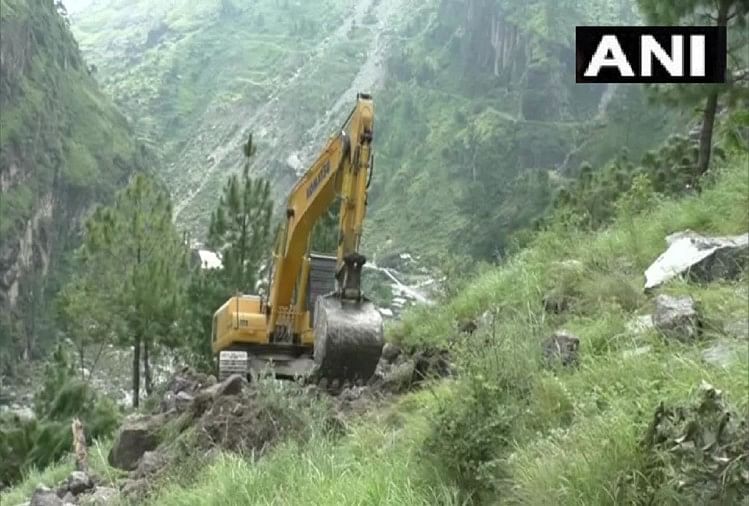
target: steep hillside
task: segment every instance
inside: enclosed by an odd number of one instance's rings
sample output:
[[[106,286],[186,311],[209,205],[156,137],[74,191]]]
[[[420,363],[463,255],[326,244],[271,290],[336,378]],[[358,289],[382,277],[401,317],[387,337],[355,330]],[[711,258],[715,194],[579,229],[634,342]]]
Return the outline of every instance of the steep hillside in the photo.
[[[652,504],[739,504],[749,493],[746,464],[749,454],[747,337],[749,329],[746,246],[742,269],[703,271],[707,278],[677,277],[644,294],[642,272],[666,248],[665,236],[687,229],[706,235],[746,234],[749,187],[746,152],[738,152],[714,171],[701,194],[665,200],[641,188],[624,195],[615,224],[596,233],[561,224],[537,235],[531,246],[507,263],[487,270],[438,307],[415,309],[387,336],[405,351],[414,345],[448,349],[454,378],[429,381],[400,397],[387,396],[375,385],[347,389],[337,398],[321,396],[315,388],[265,380],[214,400],[181,394],[188,407],[145,417],[129,437],[140,444],[146,441],[143,428],[151,426],[162,443],[155,452],[146,452],[128,478],[105,462],[110,443],[93,444],[91,465],[98,475],[97,490],[105,489],[111,497],[155,505],[225,504],[398,504],[409,505],[532,504],[587,505]],[[40,483],[55,487],[74,467],[70,458],[4,492],[0,499],[14,505],[27,499]],[[664,297],[691,298],[695,311],[688,318],[657,314]],[[548,308],[544,295],[559,288],[569,304]],[[415,365],[393,354],[396,370],[404,368],[407,386]],[[191,384],[180,377],[166,385],[165,402],[171,389]],[[578,346],[557,347],[565,338]],[[91,494],[86,491],[78,496],[82,504]]]
[[[0,30],[3,36],[0,51],[0,106],[2,113],[0,136],[0,310],[4,318],[0,325],[1,354],[13,357],[21,346],[28,356],[34,349],[34,340],[49,330],[44,328],[50,317],[49,294],[55,290],[55,281],[46,279],[51,272],[60,272],[62,255],[76,242],[77,223],[92,203],[111,194],[143,160],[142,150],[133,140],[125,119],[100,91],[80,53],[66,21],[56,10],[52,2],[28,2],[17,0],[2,0],[0,11]]]
[[[394,27],[413,10],[409,3],[399,0],[300,2],[265,0],[246,4],[229,0],[197,2],[179,1],[166,4],[152,0],[97,2],[78,11],[72,25],[84,52],[97,67],[97,79],[133,119],[145,141],[159,148],[164,162],[164,175],[172,187],[178,221],[201,236],[227,174],[239,170],[241,159],[240,146],[251,130],[258,147],[253,173],[270,177],[279,196],[287,190],[295,178],[295,171],[307,166],[329,134],[341,125],[358,91],[375,89],[383,74],[382,64]]]
[[[260,144],[253,172],[271,177],[279,199],[294,181],[295,173],[308,165],[327,135],[342,122],[356,91],[373,91],[377,106],[376,177],[371,196],[372,220],[367,223],[365,249],[384,254],[405,249],[434,259],[447,252],[489,258],[506,250],[511,233],[529,225],[544,212],[560,179],[571,175],[583,160],[602,164],[620,149],[622,138],[639,153],[659,143],[674,122],[665,109],[647,104],[643,89],[575,85],[572,78],[574,23],[605,24],[619,18],[632,22],[638,20],[630,2],[619,0],[591,0],[587,7],[542,1],[432,0],[417,5],[399,0],[344,1],[328,0],[323,4],[264,0],[245,5],[230,0],[164,3],[151,1],[97,1],[76,11],[72,26],[104,87],[133,119],[143,139],[161,151],[165,174],[175,197],[178,221],[200,236],[226,173],[238,170],[241,154],[238,147],[252,130]]]
[[[666,135],[675,131],[673,113],[661,106],[649,104],[642,88],[574,84],[574,25],[638,22],[630,2],[602,0],[586,2],[504,2],[480,0],[444,0],[425,3],[420,16],[409,23],[402,35],[402,40],[388,61],[388,79],[381,93],[378,182],[373,191],[374,222],[368,223],[368,244],[374,247],[390,243],[397,247],[441,257],[446,251],[486,258],[502,256],[509,245],[510,236],[542,215],[560,181],[574,175],[583,160],[599,166],[625,145],[638,154],[658,144]]]

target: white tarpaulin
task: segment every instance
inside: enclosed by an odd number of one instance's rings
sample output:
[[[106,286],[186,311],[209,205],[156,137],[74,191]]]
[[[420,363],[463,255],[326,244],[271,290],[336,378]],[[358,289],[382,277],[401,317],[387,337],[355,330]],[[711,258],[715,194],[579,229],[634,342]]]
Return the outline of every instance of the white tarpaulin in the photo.
[[[688,230],[669,235],[666,239],[669,248],[652,263],[645,272],[645,290],[649,289],[659,285],[682,273],[686,272],[692,267],[723,249],[741,249],[749,247],[749,234],[726,237],[707,237]]]

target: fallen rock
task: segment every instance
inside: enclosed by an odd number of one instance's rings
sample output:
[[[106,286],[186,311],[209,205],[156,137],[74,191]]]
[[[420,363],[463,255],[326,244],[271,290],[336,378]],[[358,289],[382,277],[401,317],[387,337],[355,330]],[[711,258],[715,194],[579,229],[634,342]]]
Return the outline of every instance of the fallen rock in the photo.
[[[171,392],[175,395],[182,391],[185,391],[190,394],[193,394],[199,390],[209,386],[210,381],[210,377],[202,373],[197,372],[189,367],[184,367],[180,372],[174,375],[166,385],[166,391]]]
[[[446,350],[429,349],[420,351],[414,354],[414,368],[412,380],[412,384],[416,384],[430,377],[446,377],[450,375],[450,367],[449,354]]]
[[[739,339],[749,339],[749,320],[737,320],[724,324],[723,331],[725,334]]]
[[[565,366],[576,366],[579,362],[579,353],[580,339],[577,337],[565,331],[559,331],[547,338],[543,345],[543,356],[545,364],[549,367],[553,367],[558,364]]]
[[[689,273],[690,278],[702,282],[708,282],[720,279],[735,279],[749,262],[749,234],[726,237],[708,237],[689,230],[669,235],[666,239],[669,248],[654,261],[645,272],[645,289],[649,290],[683,273]]]
[[[204,389],[199,394],[209,393],[214,399],[218,397],[239,394],[247,383],[246,379],[241,374],[232,374],[221,382]]]
[[[415,364],[413,360],[408,360],[399,364],[395,364],[388,370],[383,372],[383,376],[382,383],[383,389],[393,392],[399,392],[404,391],[410,388],[412,383],[415,372]]]
[[[103,486],[99,486],[90,494],[79,496],[79,504],[89,506],[107,506],[117,503],[118,492],[115,488]]]
[[[65,486],[68,491],[74,495],[78,495],[94,487],[94,483],[91,477],[86,472],[80,471],[73,471],[66,480]]]
[[[33,493],[30,502],[30,506],[61,506],[65,503],[58,496],[56,492],[44,486],[38,486]]]
[[[157,451],[146,451],[141,458],[135,471],[134,474],[136,478],[141,478],[146,477],[155,473],[166,465],[167,460],[163,454]]]
[[[689,341],[695,339],[699,334],[699,318],[694,304],[694,300],[689,296],[677,298],[662,294],[656,296],[655,305],[655,312],[653,318],[655,328],[665,336],[683,341]]]
[[[704,361],[718,367],[726,368],[731,365],[734,361],[741,360],[741,356],[746,353],[745,345],[738,345],[737,341],[718,340],[712,344],[702,352],[702,357]]]
[[[69,491],[68,490],[62,498],[63,504],[65,505],[70,504],[74,504],[77,502],[73,493]]]
[[[125,497],[131,499],[142,497],[148,490],[148,484],[147,480],[143,479],[136,480],[134,479],[129,479],[124,481],[120,489],[120,493]]]
[[[654,328],[653,314],[648,314],[646,315],[639,315],[634,318],[627,323],[626,327],[628,332],[635,334],[643,334],[650,330]]]
[[[401,349],[396,345],[388,342],[384,344],[381,355],[383,359],[389,362],[393,362],[401,353]]]
[[[159,442],[156,430],[165,422],[163,416],[155,415],[153,416],[143,416],[126,420],[115,440],[108,456],[109,464],[119,469],[132,470],[136,468],[139,460],[143,454],[156,448]]]
[[[174,402],[174,406],[176,410],[180,413],[187,411],[190,407],[194,400],[193,396],[185,391],[180,391],[175,397]]]

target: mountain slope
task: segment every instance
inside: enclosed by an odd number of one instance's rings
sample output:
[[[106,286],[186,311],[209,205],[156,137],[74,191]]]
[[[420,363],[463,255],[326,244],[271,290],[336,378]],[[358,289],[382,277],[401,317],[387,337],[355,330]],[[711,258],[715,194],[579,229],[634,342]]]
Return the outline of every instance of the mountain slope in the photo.
[[[360,2],[329,0],[323,3],[264,0],[245,5],[230,0],[194,2],[183,0],[166,5],[152,0],[117,1],[98,2],[74,14],[73,27],[89,59],[97,65],[97,75],[106,90],[126,109],[147,141],[160,148],[163,161],[163,174],[172,187],[179,222],[201,236],[227,174],[239,169],[241,158],[240,146],[251,130],[258,149],[252,172],[271,178],[278,197],[285,193],[296,178],[296,171],[305,168],[323,145],[328,135],[340,126],[359,91],[373,91],[382,77],[382,63],[390,32],[411,9],[404,0],[371,0]]]
[[[47,286],[47,274],[58,270],[63,255],[76,241],[76,224],[92,203],[111,194],[143,160],[142,150],[133,140],[125,119],[101,92],[91,76],[64,18],[57,12],[52,2],[27,2],[19,0],[2,0],[0,15],[2,42],[0,49],[0,107],[3,113],[0,137],[0,311],[4,316],[0,331],[3,352],[12,355],[21,341],[28,355],[32,350],[35,338],[47,331],[44,327],[48,296],[55,286]]]

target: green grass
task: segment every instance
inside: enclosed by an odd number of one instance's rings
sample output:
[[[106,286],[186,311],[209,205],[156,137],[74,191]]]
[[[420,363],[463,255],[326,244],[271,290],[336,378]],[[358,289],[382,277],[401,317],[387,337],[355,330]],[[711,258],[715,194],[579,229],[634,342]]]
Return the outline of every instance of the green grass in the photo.
[[[718,169],[715,184],[698,196],[661,202],[651,213],[623,217],[608,229],[593,234],[560,227],[541,233],[532,246],[502,266],[481,275],[438,311],[422,310],[408,315],[394,337],[406,342],[454,342],[463,372],[464,391],[461,400],[446,408],[437,419],[430,449],[440,455],[452,475],[469,497],[520,504],[615,504],[644,492],[631,483],[646,466],[648,456],[639,444],[658,404],[679,405],[694,399],[702,380],[725,392],[728,403],[740,414],[749,409],[746,344],[723,334],[723,322],[749,320],[745,279],[701,285],[675,280],[658,290],[666,293],[689,294],[695,298],[705,327],[703,340],[690,345],[667,341],[652,331],[640,335],[627,329],[627,322],[638,314],[653,312],[653,300],[642,293],[644,269],[665,249],[665,235],[688,228],[704,233],[734,234],[748,231],[749,182],[746,172],[747,156],[739,154],[725,167]],[[559,327],[571,331],[581,338],[581,366],[575,371],[545,371],[540,364],[541,341]],[[703,361],[702,353],[715,338],[734,343],[732,360],[724,367]],[[485,323],[473,337],[457,337],[456,321],[477,318],[489,309],[498,315],[493,330]],[[574,300],[567,311],[557,315],[543,312],[543,295],[560,286]],[[634,356],[626,352],[647,346],[648,352]],[[559,263],[563,260],[577,260],[574,269]],[[482,427],[491,428],[495,433],[482,435]],[[463,429],[474,426],[475,434]]]
[[[425,391],[408,397],[382,412],[353,424],[342,439],[334,439],[318,434],[306,442],[287,442],[262,459],[255,460],[228,454],[220,454],[213,463],[196,473],[200,478],[188,488],[180,481],[162,490],[153,500],[153,504],[166,505],[213,504],[217,505],[264,504],[284,505],[335,504],[384,504],[419,505],[456,504],[457,492],[448,485],[442,484],[439,472],[418,450],[423,439],[429,430],[429,413],[433,411],[440,392]]]

